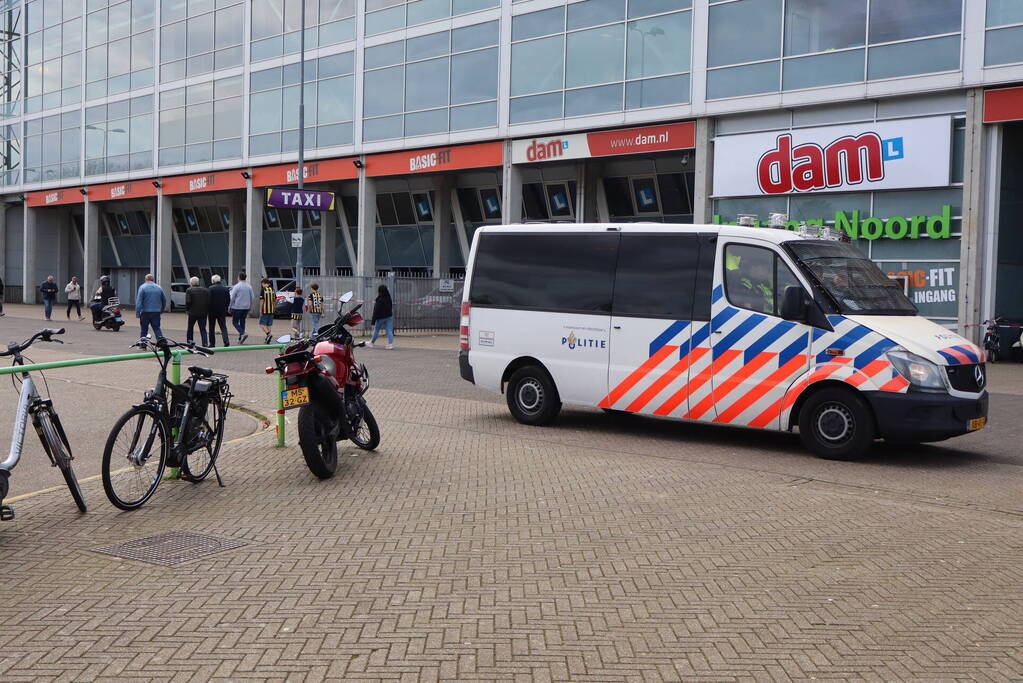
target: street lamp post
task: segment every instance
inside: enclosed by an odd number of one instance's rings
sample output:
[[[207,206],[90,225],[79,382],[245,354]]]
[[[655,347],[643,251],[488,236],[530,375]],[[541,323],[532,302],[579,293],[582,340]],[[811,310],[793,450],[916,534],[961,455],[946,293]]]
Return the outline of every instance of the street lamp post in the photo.
[[[306,0],[299,0],[301,6],[300,13],[300,58],[299,62],[300,74],[300,83],[298,125],[298,143],[297,186],[300,191],[304,188],[305,116],[304,105],[305,70],[304,71],[305,56],[306,4]],[[296,220],[296,227],[299,240],[298,251],[296,261],[296,287],[303,287],[303,244],[302,239],[304,223],[304,210],[298,210]]]

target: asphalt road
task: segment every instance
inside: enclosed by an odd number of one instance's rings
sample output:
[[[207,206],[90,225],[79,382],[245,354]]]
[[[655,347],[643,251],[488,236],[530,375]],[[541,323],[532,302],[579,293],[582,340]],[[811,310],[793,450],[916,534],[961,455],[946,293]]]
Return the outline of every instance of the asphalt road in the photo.
[[[753,471],[788,474],[796,481],[825,481],[839,487],[867,488],[889,495],[940,502],[955,507],[977,508],[1023,515],[1023,503],[1018,483],[1023,472],[1023,451],[1018,447],[1023,433],[1019,417],[1023,412],[1023,367],[1003,365],[990,368],[992,392],[988,429],[937,444],[914,446],[876,444],[869,458],[849,464],[818,460],[804,451],[795,435],[628,416],[608,416],[594,409],[565,408],[556,427],[536,430],[538,438],[570,444],[574,434],[603,432],[616,440],[625,438],[659,445],[661,457]],[[87,380],[51,383],[59,411],[76,435],[76,448],[88,455],[75,465],[82,478],[99,472],[99,455],[109,425],[155,377],[156,363],[130,365],[112,364],[80,369]],[[399,336],[396,350],[358,349],[357,356],[369,366],[372,387],[421,394],[426,401],[432,396],[501,403],[504,397],[481,390],[459,379],[454,336],[412,338]],[[51,353],[91,356],[126,352],[136,329],[133,325],[118,333],[94,331],[87,323],[75,321],[67,325],[66,343]],[[202,363],[229,374],[244,375],[254,382],[270,359],[270,352],[221,354]],[[59,483],[41,453],[28,452],[15,474],[18,494]],[[33,309],[12,306],[7,317],[0,319],[0,340],[25,338],[45,323],[28,316]],[[0,452],[6,452],[16,397],[4,378],[0,383]],[[231,437],[240,438],[259,428],[255,420],[233,414]],[[184,318],[180,314],[165,317],[165,334],[183,339]],[[279,334],[286,333],[286,321],[278,321]],[[34,355],[45,357],[51,351],[47,347]],[[368,397],[371,407],[375,401],[372,389]]]

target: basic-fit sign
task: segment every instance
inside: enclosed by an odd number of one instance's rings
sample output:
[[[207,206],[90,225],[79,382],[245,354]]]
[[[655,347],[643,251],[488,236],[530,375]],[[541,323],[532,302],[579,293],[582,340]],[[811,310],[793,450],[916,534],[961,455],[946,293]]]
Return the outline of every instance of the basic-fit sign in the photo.
[[[331,192],[290,188],[266,188],[266,203],[268,207],[316,211],[333,210],[336,196]]]
[[[714,142],[713,195],[719,197],[778,195],[818,192],[851,192],[948,186],[950,179],[951,149],[951,117],[942,116],[893,121],[843,125],[718,137]]]

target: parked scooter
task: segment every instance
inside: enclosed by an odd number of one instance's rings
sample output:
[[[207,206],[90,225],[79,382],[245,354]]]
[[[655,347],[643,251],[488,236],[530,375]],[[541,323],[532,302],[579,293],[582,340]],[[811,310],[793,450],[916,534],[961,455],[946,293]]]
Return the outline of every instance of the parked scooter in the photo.
[[[300,447],[308,467],[320,479],[333,477],[337,466],[337,441],[348,439],[363,450],[373,450],[379,445],[380,435],[378,425],[364,398],[369,385],[367,368],[354,360],[353,346],[365,347],[365,342],[356,343],[346,327],[355,327],[364,321],[360,313],[361,303],[347,313],[343,312],[344,306],[354,295],[349,291],[340,298],[338,316],[334,322],[323,326],[306,339],[293,339],[288,335],[276,340],[289,346],[275,358],[275,367],[266,368],[268,375],[278,371],[284,379],[283,405],[285,410],[298,409],[298,430]]]
[[[124,323],[118,297],[111,297],[105,306],[100,311],[98,318],[94,315],[93,322],[94,329],[98,331],[107,328],[116,332],[120,330]]]

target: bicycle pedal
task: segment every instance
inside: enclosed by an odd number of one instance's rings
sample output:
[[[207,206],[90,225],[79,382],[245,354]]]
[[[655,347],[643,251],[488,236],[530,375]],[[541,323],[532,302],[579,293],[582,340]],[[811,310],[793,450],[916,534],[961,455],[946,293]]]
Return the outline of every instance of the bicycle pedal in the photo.
[[[0,505],[0,521],[11,521],[15,519],[15,512],[13,507],[6,505]]]

